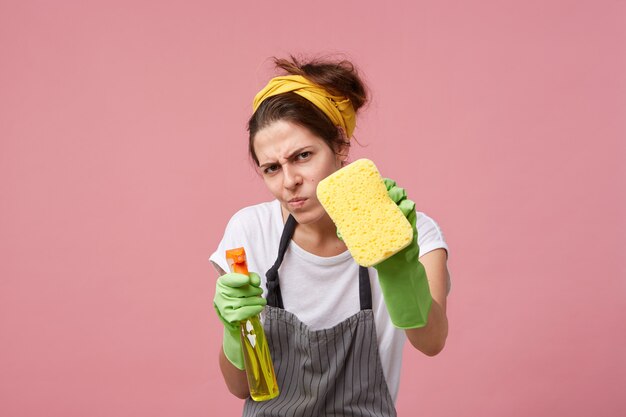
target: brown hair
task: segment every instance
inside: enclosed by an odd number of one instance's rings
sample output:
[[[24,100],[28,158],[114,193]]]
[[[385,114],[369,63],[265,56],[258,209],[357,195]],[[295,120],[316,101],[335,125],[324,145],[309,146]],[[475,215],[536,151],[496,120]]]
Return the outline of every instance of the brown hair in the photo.
[[[322,138],[333,151],[337,152],[341,145],[349,145],[347,139],[325,114],[316,106],[306,99],[293,92],[288,92],[271,97],[263,101],[248,121],[249,141],[249,153],[258,167],[259,162],[254,150],[253,141],[257,132],[272,123],[279,120],[285,120],[306,128],[318,137]],[[313,60],[303,63],[293,56],[288,59],[273,58],[276,68],[289,75],[301,75],[335,95],[345,96],[351,101],[356,113],[367,102],[368,96],[366,87],[353,64],[346,60],[334,61],[323,59]]]

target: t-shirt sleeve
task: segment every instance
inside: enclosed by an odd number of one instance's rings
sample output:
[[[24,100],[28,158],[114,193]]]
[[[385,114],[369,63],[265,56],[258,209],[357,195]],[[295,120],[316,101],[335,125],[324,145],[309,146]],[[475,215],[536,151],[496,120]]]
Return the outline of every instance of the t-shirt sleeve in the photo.
[[[448,247],[440,227],[433,219],[423,213],[417,213],[416,225],[418,233],[418,244],[420,248],[420,256],[425,254],[433,250],[441,248],[445,249],[448,253]]]
[[[224,234],[215,251],[210,255],[209,260],[214,266],[216,265],[223,270],[223,272],[228,273],[229,269],[225,254],[226,250],[242,246],[241,244],[243,231],[242,225],[237,212],[229,221],[225,229]],[[223,273],[216,268],[218,274]]]
[[[449,258],[449,249],[439,225],[431,218],[423,213],[419,212],[418,211],[416,219],[416,225],[418,233],[418,244],[420,248],[420,257],[427,253],[436,249],[444,248]],[[450,274],[448,277],[448,293],[450,292],[451,286]]]

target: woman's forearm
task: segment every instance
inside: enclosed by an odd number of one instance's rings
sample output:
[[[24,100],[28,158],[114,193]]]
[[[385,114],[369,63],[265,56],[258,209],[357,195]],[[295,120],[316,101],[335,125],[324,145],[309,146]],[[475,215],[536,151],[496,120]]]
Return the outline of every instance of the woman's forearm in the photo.
[[[449,274],[447,267],[447,252],[443,249],[438,249],[421,256],[420,261],[424,266],[428,278],[430,291],[432,298],[432,302],[426,326],[421,328],[409,329],[405,331],[408,339],[414,347],[423,353],[429,356],[434,356],[441,352],[444,348],[448,333],[448,321],[446,312]]]
[[[223,349],[220,349],[219,360],[220,369],[221,371],[228,389],[235,396],[241,399],[245,399],[250,395],[247,381],[246,372],[241,370],[236,367],[228,360],[223,351]]]
[[[430,309],[426,326],[419,328],[405,330],[407,337],[412,345],[421,352],[429,356],[434,356],[441,352],[444,348],[448,332],[448,322],[445,312],[442,307],[434,298]]]

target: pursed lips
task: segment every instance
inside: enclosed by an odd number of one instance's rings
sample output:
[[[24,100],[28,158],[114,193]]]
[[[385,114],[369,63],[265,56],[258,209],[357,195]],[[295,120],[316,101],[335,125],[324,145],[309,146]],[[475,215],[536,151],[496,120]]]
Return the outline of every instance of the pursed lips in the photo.
[[[298,198],[293,198],[289,200],[288,201],[288,205],[293,209],[297,209],[302,208],[308,199],[306,198],[300,197],[296,197]]]

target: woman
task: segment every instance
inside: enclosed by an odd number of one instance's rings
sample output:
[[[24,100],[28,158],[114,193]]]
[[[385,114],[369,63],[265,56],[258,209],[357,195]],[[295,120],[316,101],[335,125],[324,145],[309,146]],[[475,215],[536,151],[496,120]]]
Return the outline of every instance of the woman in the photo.
[[[446,300],[449,284],[447,265],[447,247],[437,223],[422,213],[416,212],[414,204],[393,181],[385,180],[389,193],[415,228],[412,245],[373,268],[359,267],[352,258],[330,218],[316,198],[316,186],[320,181],[346,164],[357,112],[367,101],[366,88],[353,65],[348,62],[317,61],[302,64],[293,58],[289,60],[278,59],[274,62],[286,75],[273,78],[254,100],[254,112],[249,121],[249,152],[275,200],[242,209],[232,217],[217,250],[209,257],[219,274],[214,302],[217,313],[225,327],[219,365],[230,392],[245,400],[244,416],[357,415],[394,416],[404,343],[407,338],[416,349],[431,357],[443,349],[447,335]],[[238,323],[264,310],[264,323],[281,392],[277,398],[257,403],[250,400],[239,338]],[[227,272],[225,249],[246,247],[250,272],[250,277]]]

